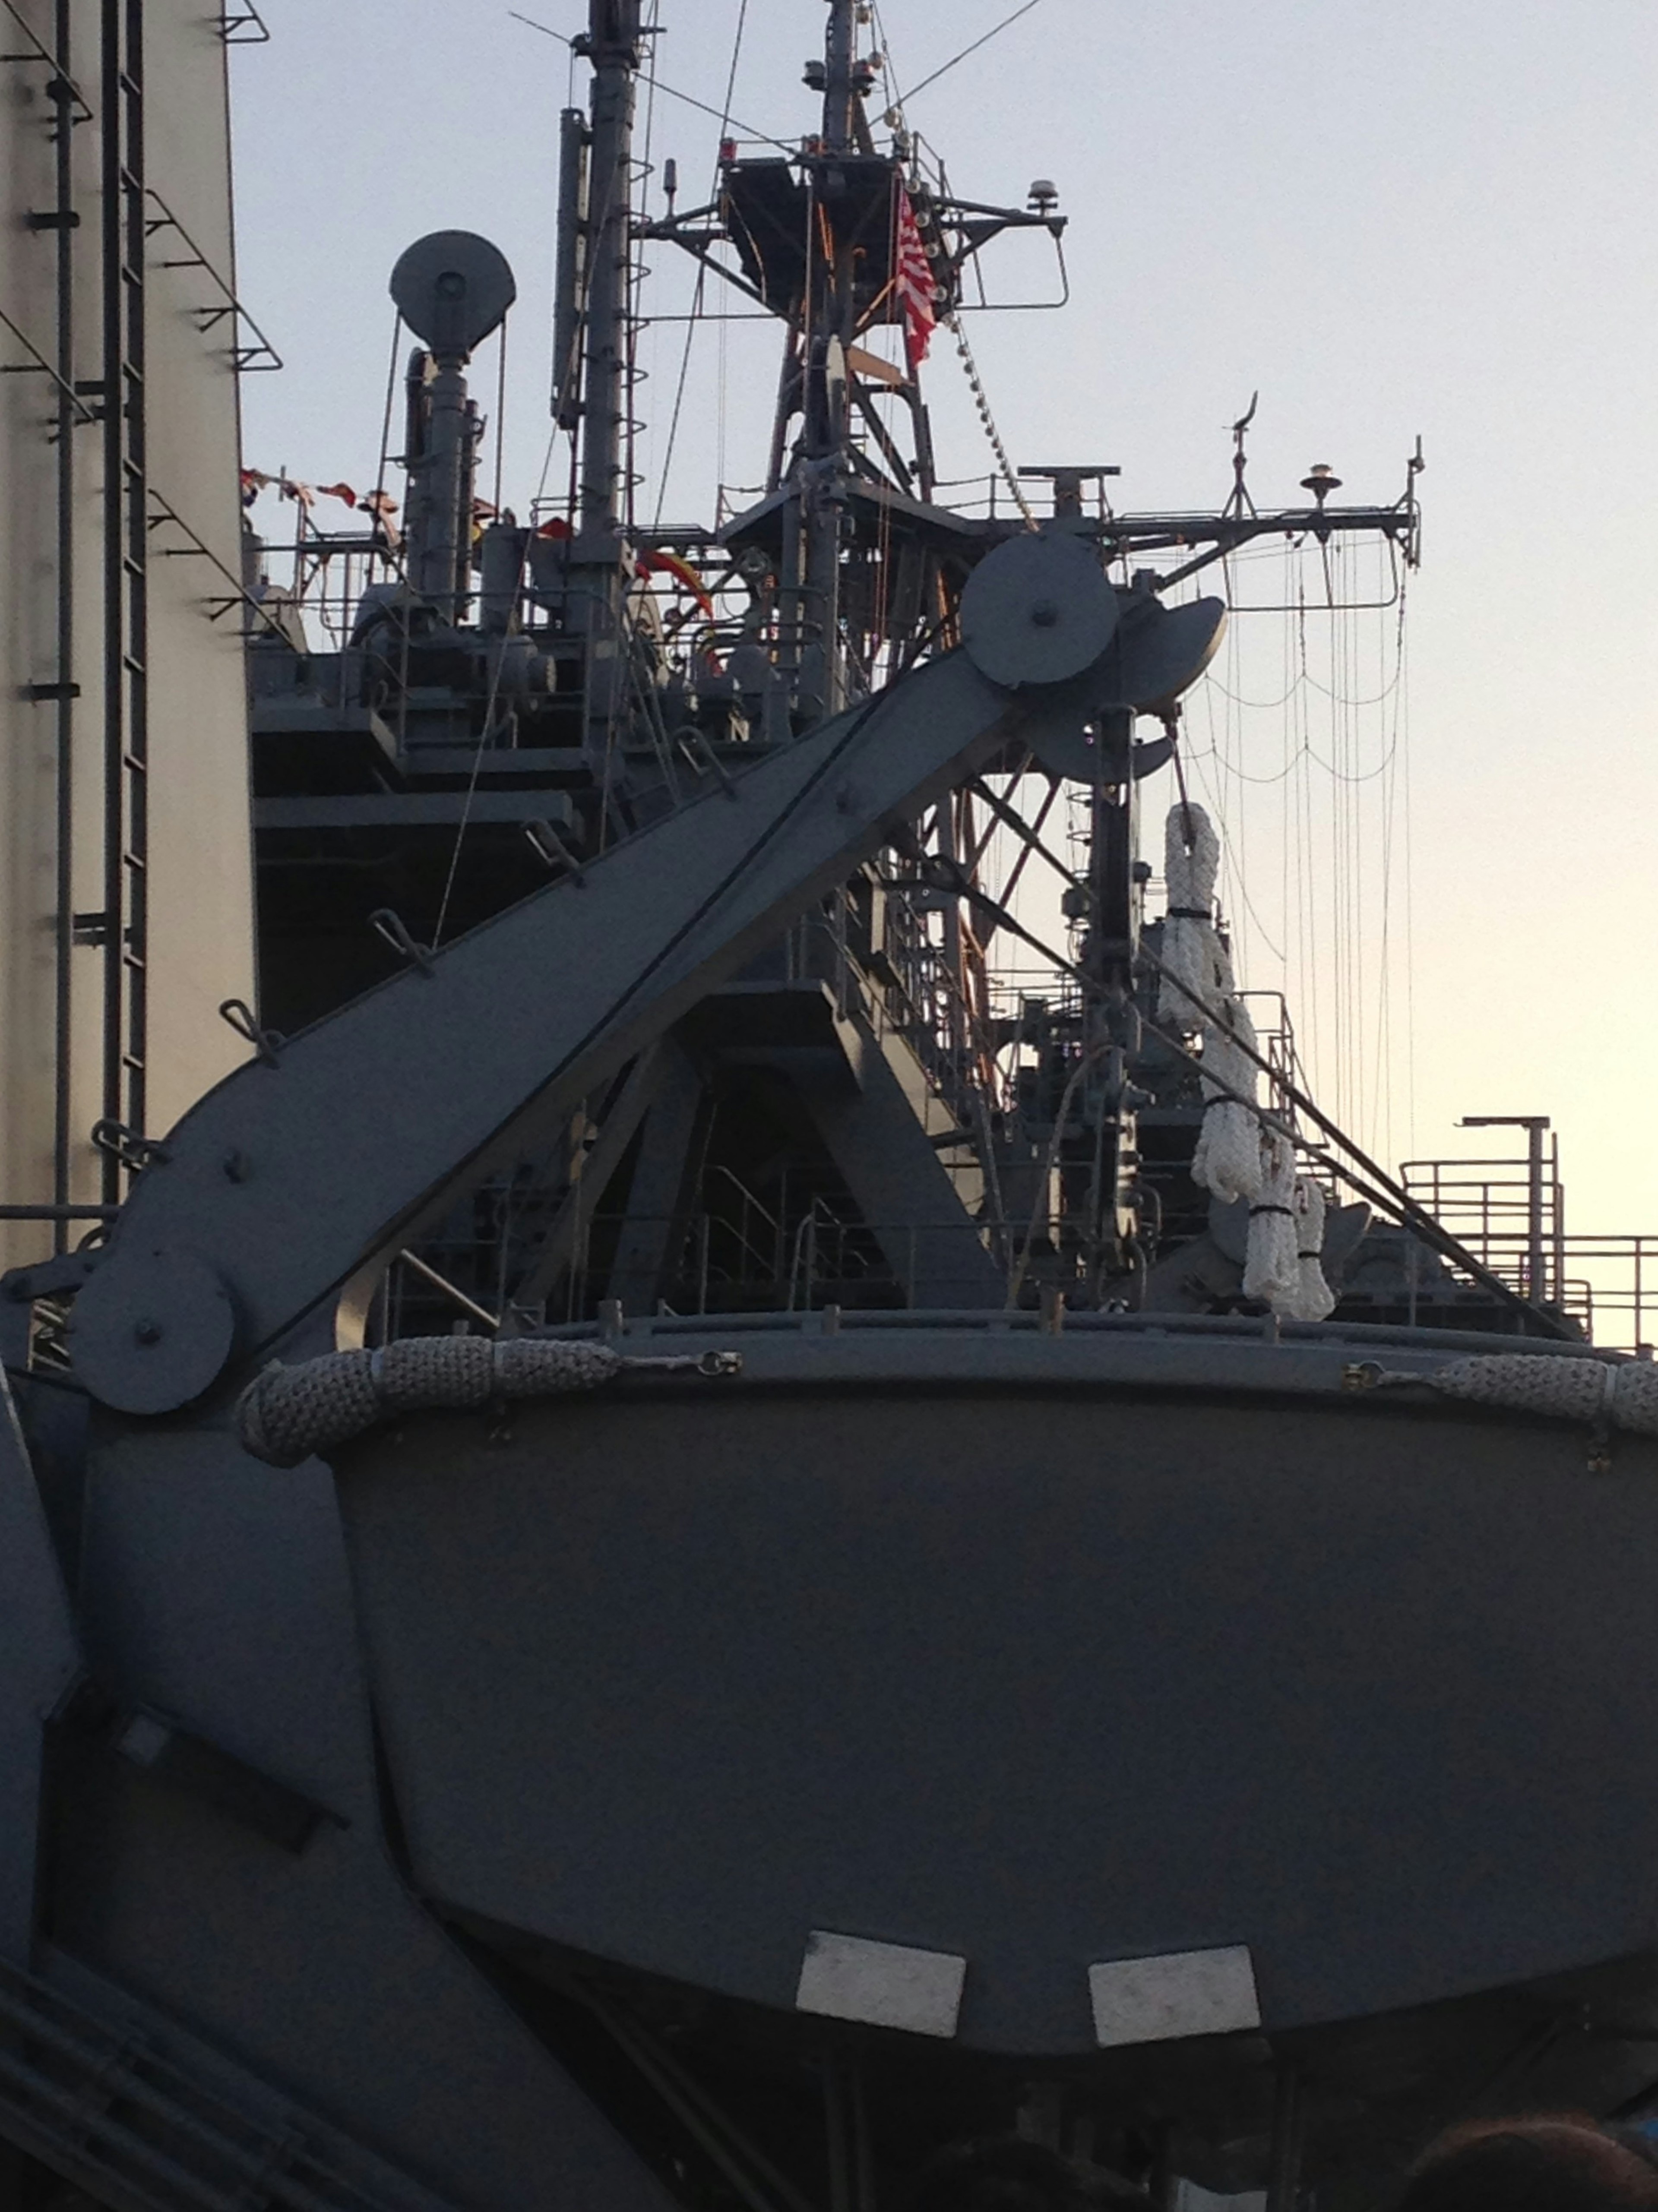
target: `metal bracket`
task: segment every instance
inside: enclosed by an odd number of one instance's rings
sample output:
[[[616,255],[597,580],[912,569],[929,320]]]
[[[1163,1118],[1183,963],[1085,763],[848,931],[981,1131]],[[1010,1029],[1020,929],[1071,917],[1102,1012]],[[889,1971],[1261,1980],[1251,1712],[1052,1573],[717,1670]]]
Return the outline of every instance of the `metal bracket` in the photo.
[[[371,926],[386,944],[400,957],[411,963],[424,975],[430,976],[435,972],[432,951],[415,939],[400,917],[392,908],[382,908],[374,911],[369,918]]]
[[[150,1139],[113,1117],[103,1117],[94,1124],[89,1133],[89,1140],[95,1149],[136,1173],[152,1164],[165,1164],[171,1157],[168,1147],[161,1140]]]
[[[221,1003],[217,1010],[221,1017],[234,1031],[253,1047],[262,1063],[273,1066],[279,1064],[280,1048],[286,1041],[282,1033],[260,1027],[251,1008],[240,998],[230,998]]]

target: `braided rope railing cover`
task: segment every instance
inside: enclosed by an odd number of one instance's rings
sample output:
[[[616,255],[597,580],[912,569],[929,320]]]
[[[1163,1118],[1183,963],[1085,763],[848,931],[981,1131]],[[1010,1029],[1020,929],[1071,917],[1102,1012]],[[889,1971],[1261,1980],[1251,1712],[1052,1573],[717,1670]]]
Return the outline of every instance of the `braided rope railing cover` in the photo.
[[[1469,1356],[1430,1371],[1389,1370],[1371,1361],[1350,1363],[1345,1370],[1346,1387],[1356,1389],[1408,1385],[1429,1388],[1448,1397],[1489,1407],[1583,1423],[1602,1439],[1612,1429],[1658,1437],[1658,1366],[1645,1359],[1604,1360],[1521,1353]]]
[[[274,1362],[247,1387],[236,1404],[234,1424],[244,1449],[270,1465],[290,1468],[399,1414],[429,1409],[480,1407],[497,1401],[570,1394],[595,1389],[628,1369],[673,1369],[727,1376],[741,1370],[741,1356],[729,1351],[675,1358],[630,1358],[593,1340],[432,1337],[398,1340],[377,1350],[327,1355],[288,1367]],[[1645,1360],[1618,1361],[1518,1353],[1470,1356],[1428,1372],[1387,1371],[1364,1362],[1348,1370],[1349,1387],[1415,1383],[1465,1401],[1658,1437],[1658,1365]]]
[[[272,1363],[241,1393],[235,1411],[235,1431],[245,1450],[271,1466],[291,1467],[396,1414],[431,1408],[481,1407],[499,1400],[529,1398],[591,1389],[611,1379],[630,1363],[608,1345],[582,1340],[449,1336],[400,1339],[381,1348],[327,1355],[289,1366]]]
[[[1645,1359],[1618,1362],[1517,1354],[1477,1356],[1457,1361],[1420,1378],[1446,1395],[1478,1403],[1618,1427],[1633,1433],[1658,1436],[1658,1366]]]

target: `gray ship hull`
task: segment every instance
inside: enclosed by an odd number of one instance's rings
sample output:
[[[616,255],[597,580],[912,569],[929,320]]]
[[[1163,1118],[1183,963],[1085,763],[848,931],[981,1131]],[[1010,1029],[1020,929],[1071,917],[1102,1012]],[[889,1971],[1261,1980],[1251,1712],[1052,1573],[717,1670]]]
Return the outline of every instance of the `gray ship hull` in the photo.
[[[730,1383],[637,1382],[597,1398],[412,1419],[340,1455],[340,1490],[375,1706],[415,1886],[527,1960],[578,1954],[780,2011],[795,2008],[808,1945],[826,1931],[966,1961],[955,2039],[984,2053],[1078,2055],[1097,2045],[1089,1969],[1107,1961],[1247,1948],[1267,2033],[1363,2019],[1641,1954],[1658,1940],[1658,1443],[1620,1437],[1609,1472],[1590,1474],[1583,1428],[1400,1393],[1352,1393],[1352,1343],[1130,1332],[1003,1333],[972,1328],[745,1331],[746,1370]]]

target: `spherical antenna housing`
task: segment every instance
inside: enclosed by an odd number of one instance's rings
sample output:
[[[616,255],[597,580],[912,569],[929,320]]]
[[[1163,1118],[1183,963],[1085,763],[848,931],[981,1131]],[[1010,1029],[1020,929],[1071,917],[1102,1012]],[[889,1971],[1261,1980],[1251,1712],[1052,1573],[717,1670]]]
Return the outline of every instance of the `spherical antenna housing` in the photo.
[[[431,234],[413,243],[399,258],[390,278],[389,292],[405,322],[436,357],[466,357],[500,323],[515,298],[515,283],[507,259],[494,245],[481,236],[461,230]]]

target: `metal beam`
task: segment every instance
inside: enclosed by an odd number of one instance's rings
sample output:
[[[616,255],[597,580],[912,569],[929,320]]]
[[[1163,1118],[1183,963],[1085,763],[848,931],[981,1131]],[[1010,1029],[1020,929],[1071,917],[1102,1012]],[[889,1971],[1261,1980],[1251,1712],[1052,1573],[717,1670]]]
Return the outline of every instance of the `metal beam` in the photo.
[[[859,1010],[850,1018],[863,1042],[859,1082],[836,1085],[805,1085],[802,1094],[841,1175],[912,1306],[954,1310],[1000,1308],[1007,1285],[934,1140],[949,1128],[951,1116],[930,1092],[923,1070],[905,1041],[889,1029],[880,1030]]]
[[[186,1402],[210,1385],[232,1349],[255,1358],[375,1255],[401,1243],[461,1173],[510,1154],[521,1115],[545,1120],[593,1090],[886,841],[889,830],[1029,732],[1040,689],[1012,701],[957,653],[931,664],[875,702],[821,728],[518,906],[290,1042],[276,1065],[250,1065],[211,1091],[180,1123],[155,1170],[141,1177],[73,1320],[76,1367],[93,1394],[135,1413]]]

